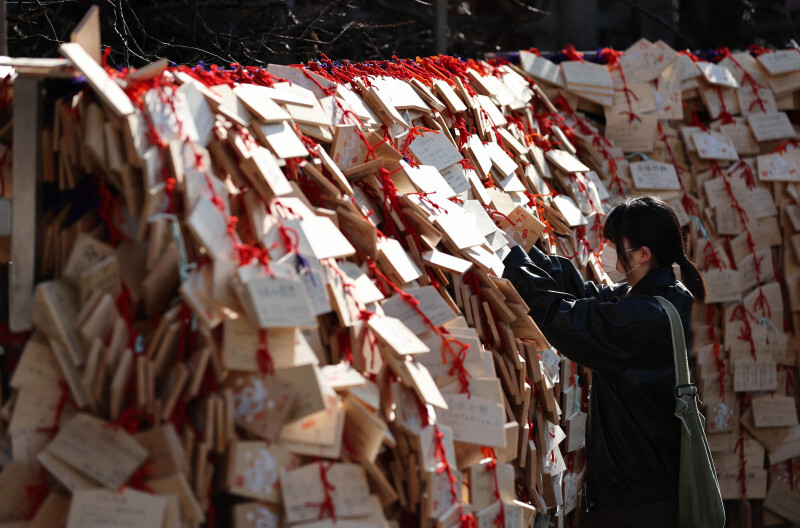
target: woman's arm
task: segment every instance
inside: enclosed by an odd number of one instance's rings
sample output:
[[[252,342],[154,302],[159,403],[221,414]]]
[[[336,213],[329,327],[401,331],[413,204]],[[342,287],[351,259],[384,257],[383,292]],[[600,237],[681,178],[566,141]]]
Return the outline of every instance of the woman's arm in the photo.
[[[646,342],[647,335],[653,331],[653,325],[641,323],[649,319],[648,315],[658,316],[648,304],[640,300],[615,298],[612,302],[606,302],[594,296],[582,298],[560,290],[561,284],[539,267],[519,249],[516,256],[523,254],[516,265],[507,265],[504,276],[510,280],[530,308],[530,314],[552,346],[574,361],[602,373],[611,373],[637,360],[637,349],[630,344]]]
[[[603,285],[599,285],[591,281],[585,281],[581,275],[570,260],[559,256],[548,256],[534,245],[526,257],[538,268],[544,271],[558,283],[557,291],[568,293],[577,298],[585,298],[589,297],[598,299],[602,301],[609,301],[612,297],[622,294],[627,290],[627,286],[610,287]],[[523,249],[516,252],[512,248],[511,252],[506,258],[504,264],[509,267],[525,264],[525,255]]]

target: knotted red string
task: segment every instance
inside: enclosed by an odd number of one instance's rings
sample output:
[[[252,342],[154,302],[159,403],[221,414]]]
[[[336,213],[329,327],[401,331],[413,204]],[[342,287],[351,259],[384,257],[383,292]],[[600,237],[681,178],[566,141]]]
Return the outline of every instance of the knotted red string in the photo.
[[[713,85],[713,89],[714,89],[720,101],[721,106],[722,110],[718,117],[721,119],[722,124],[730,124],[735,123],[731,114],[727,109],[722,92],[721,87],[717,85]]]
[[[25,490],[28,500],[32,502],[32,505],[26,516],[27,521],[33,519],[48,496],[50,491],[49,487],[45,480],[41,480],[35,484],[30,484],[25,486]]]
[[[475,171],[476,169],[469,159],[464,158],[458,162],[457,163],[461,166],[464,171],[468,170],[472,170]]]
[[[681,177],[685,171],[678,163],[668,139],[674,136],[666,134],[661,123],[659,121],[657,128],[659,140],[663,142],[670,161],[674,168],[678,177],[679,184],[682,192],[681,202],[688,213],[697,216],[698,210],[697,212],[698,206],[686,191],[683,181]]]
[[[499,513],[494,519],[493,524],[499,528],[505,528],[505,509],[504,504],[501,498],[497,473],[497,460],[493,449],[489,447],[481,447],[481,451],[485,458],[489,458],[490,460],[486,465],[486,470],[493,472],[494,486],[494,490],[493,495],[495,500],[499,501],[500,507]]]
[[[484,206],[485,210],[492,220],[497,224],[505,220],[511,224],[512,226],[516,224],[506,215],[501,212],[492,209],[488,206]]]
[[[297,135],[306,148],[308,154],[316,158],[320,157],[316,152],[317,142],[310,138],[301,132],[299,125],[295,122],[294,128]],[[295,160],[291,157],[289,161],[290,161],[296,165]],[[339,105],[338,99],[335,99]]]
[[[730,321],[739,320],[743,322],[743,325],[737,337],[740,340],[749,342],[752,359],[756,360],[756,356],[755,343],[752,334],[752,330],[749,318],[757,319],[741,304],[738,304],[731,313]]]
[[[401,230],[393,217],[393,212],[402,218],[401,206],[397,189],[391,176],[403,167],[399,167],[391,172],[383,168],[379,169],[378,174],[382,189],[383,197],[380,202],[385,222],[384,228],[388,234],[400,241],[404,238],[401,233]],[[405,230],[413,239],[418,249],[423,248],[417,231],[409,222],[403,222]]]
[[[452,358],[453,366],[450,372],[456,371],[461,387],[461,392],[470,396],[468,380],[471,376],[464,366],[464,358],[469,345],[449,335],[446,329],[436,326],[433,322],[419,307],[419,301],[411,294],[402,290],[377,268],[375,261],[365,255],[366,262],[374,277],[380,278],[382,282],[398,295],[422,318],[426,325],[440,337],[442,344],[442,351],[443,363],[445,363],[448,355]],[[453,346],[460,347],[458,352],[454,351]]]
[[[350,333],[346,328],[339,328],[337,335],[337,342],[340,358],[340,359],[344,358],[349,365],[353,364],[354,359],[352,351]]]
[[[685,100],[683,99],[682,104],[684,110],[684,114],[688,117],[683,120],[689,125],[697,127],[704,132],[708,132],[708,128],[703,124],[698,115],[696,111],[692,111]]]
[[[719,397],[725,402],[724,380],[726,372],[725,364],[721,356],[721,347],[718,339],[713,344],[713,349],[715,364],[717,371],[719,390]]]
[[[707,266],[711,268],[722,269],[727,268],[727,264],[720,257],[711,240],[706,240],[704,249],[703,253]]]
[[[459,512],[459,520],[461,528],[475,527],[475,522],[474,517],[470,514],[465,514],[463,508],[458,491],[455,485],[457,481],[456,477],[453,475],[450,463],[447,458],[446,450],[443,441],[444,435],[440,430],[435,422],[433,423],[434,431],[434,454],[439,460],[441,464],[437,469],[437,474],[445,473],[449,483],[451,499],[451,504],[457,504],[457,508]]]
[[[114,421],[104,424],[103,427],[112,429],[115,431],[121,429],[130,434],[134,434],[140,431],[141,427],[141,421],[144,420],[152,424],[156,423],[152,415],[140,409],[133,407],[128,407],[122,411],[119,417]]]
[[[744,209],[740,204],[733,191],[731,183],[725,173],[720,167],[716,161],[711,161],[712,177],[721,176],[730,199],[732,208],[736,211],[744,228],[749,249],[754,256],[757,248],[748,225],[748,218]],[[761,258],[754,257],[754,266],[757,286],[759,291],[758,295],[754,304],[754,310],[760,310],[762,314],[768,317],[771,316],[771,308],[761,286]]]
[[[540,220],[544,223],[545,227],[543,233],[551,237],[555,240],[557,240],[556,234],[549,221],[545,217],[545,210],[541,201],[536,199],[542,197],[539,195],[534,195],[526,192],[525,194],[529,201],[528,203],[529,207],[535,208],[538,214]]]
[[[380,141],[373,146],[368,139],[359,126],[356,126],[355,130],[358,136],[362,141],[367,149],[364,159],[363,163],[367,162],[371,159],[377,159],[378,157],[376,151],[379,147],[385,143],[390,143],[389,138],[385,137]]]
[[[124,489],[126,486],[136,490],[154,494],[157,492],[146,482],[151,472],[150,468],[148,464],[145,464],[132,473],[126,484],[121,487],[120,491]]]
[[[36,432],[49,432],[48,440],[52,440],[56,435],[60,428],[60,422],[66,405],[70,405],[75,411],[80,409],[71,396],[69,388],[65,380],[59,380],[60,395],[56,406],[52,425],[49,426],[37,427]]]
[[[620,61],[620,57],[623,53],[609,48],[605,48],[600,52],[604,62],[610,65],[609,71],[617,70],[619,71],[623,87],[614,91],[622,91],[626,100],[628,111],[621,113],[629,116],[629,123],[636,121],[641,122],[641,118],[633,111],[631,96],[638,102],[638,97],[632,90],[628,88],[626,77]]]
[[[403,156],[406,156],[407,150],[411,144],[416,138],[425,133],[428,132],[439,134],[438,131],[422,127],[411,127],[408,131],[407,135],[404,141],[403,146],[400,152]]]
[[[264,376],[274,374],[275,370],[273,360],[268,348],[268,337],[267,330],[261,327],[258,332],[259,336],[259,346],[256,352],[256,359],[259,370]]]
[[[526,124],[515,111],[511,111],[511,115],[505,115],[506,120],[509,125],[507,130],[512,131],[515,126],[518,131],[524,135],[530,131]]]
[[[571,180],[577,187],[579,191],[585,196],[592,210],[596,213],[595,218],[595,230],[598,226],[598,220],[599,222],[599,227],[602,231],[602,221],[599,219],[606,216],[603,210],[602,205],[595,202],[584,180],[585,176],[581,174],[577,173],[569,175]]]
[[[277,223],[277,228],[280,242],[283,248],[286,253],[299,253],[299,234],[294,228],[286,226],[282,219],[280,217],[276,217]]]
[[[571,107],[565,97],[559,93],[559,96],[555,99],[555,103],[559,105],[571,119],[575,120],[581,133],[592,137],[592,144],[604,158],[607,162],[611,180],[609,186],[609,191],[615,188],[620,196],[625,194],[623,183],[618,174],[618,167],[615,159],[608,149],[612,146],[611,142],[604,136],[595,131],[587,124],[585,119],[580,117]]]
[[[788,147],[791,146],[796,147],[800,147],[800,140],[796,139],[789,139],[785,141],[778,144],[771,152],[772,153],[784,154],[788,151]]]
[[[311,507],[319,507],[318,520],[322,519],[328,514],[336,524],[337,518],[332,493],[337,488],[329,482],[327,473],[333,466],[335,462],[332,461],[326,464],[318,461],[320,477],[323,486],[324,498],[322,502],[306,502],[304,506]]]
[[[692,60],[694,63],[701,62],[703,61],[697,56],[687,49],[683,50],[679,50],[677,55],[685,56]]]
[[[467,394],[470,398],[469,381],[471,375],[466,368],[465,364],[467,351],[469,350],[470,346],[452,337],[448,337],[442,336],[443,341],[442,352],[442,362],[446,363],[447,350],[451,352],[452,365],[448,372],[450,376],[455,375],[459,383],[462,392]],[[459,348],[458,352],[453,352],[453,345]]]
[[[752,111],[757,104],[762,112],[766,113],[766,108],[764,104],[766,102],[760,95],[760,89],[762,86],[758,84],[754,77],[751,75],[731,53],[728,48],[722,48],[719,50],[723,57],[727,57],[743,74],[743,83],[749,84],[755,96],[755,100],[751,102],[748,110]]]
[[[95,192],[100,199],[100,203],[96,210],[104,223],[108,232],[110,244],[114,247],[118,246],[120,243],[128,240],[128,238],[122,230],[118,227],[117,222],[123,223],[124,219],[121,211],[117,204],[114,196],[110,189],[103,184],[98,184],[95,188]]]
[[[747,496],[747,490],[746,481],[747,477],[746,468],[746,459],[744,447],[744,443],[745,439],[744,434],[744,429],[742,425],[739,426],[739,437],[735,446],[734,451],[739,453],[740,461],[740,466],[737,479],[741,486],[741,496],[742,500],[746,500]]]
[[[620,62],[620,58],[624,53],[621,51],[617,51],[610,47],[604,47],[600,52],[600,57],[603,63],[613,66],[617,66]]]
[[[447,210],[431,200],[428,196],[435,194],[436,190],[431,192],[406,193],[406,196],[418,196],[421,202],[428,206],[432,209],[438,214],[442,213],[447,214]]]
[[[748,189],[751,190],[756,187],[756,183],[755,176],[752,169],[751,165],[741,158],[738,162],[731,167],[730,172],[735,172],[741,168],[742,172],[742,176]]]
[[[142,82],[133,84],[126,89],[126,93],[142,112],[148,131],[146,135],[151,144],[157,146],[162,160],[162,172],[165,183],[165,192],[170,199],[168,213],[174,209],[175,180],[170,175],[164,154],[169,144],[162,138],[154,126],[144,105],[143,96],[149,90],[155,88],[162,101],[171,111],[180,140],[187,144],[194,154],[195,169],[203,173],[206,186],[211,196],[211,202],[223,217],[226,223],[226,233],[231,239],[236,257],[240,266],[249,265],[254,260],[263,266],[269,275],[274,276],[269,266],[269,252],[255,245],[240,243],[236,233],[236,227],[239,219],[235,216],[228,216],[226,204],[217,193],[200,149],[185,133],[180,114],[176,112],[174,92],[169,82],[161,76]],[[265,70],[255,67],[244,67],[234,62],[229,70],[223,70],[212,64],[209,72],[199,67],[192,69],[185,67],[176,68],[208,86],[223,84],[231,85],[242,82],[270,86],[277,81],[286,81],[276,77]],[[248,150],[252,150],[258,145],[245,128],[236,127],[236,133],[243,139]]]
[[[306,78],[310,80],[327,96],[335,96],[337,89],[336,87],[326,87],[321,84],[315,77],[311,72],[304,67],[301,67],[300,69]],[[319,73],[318,71],[314,73]],[[333,80],[332,78],[328,80]]]
[[[120,293],[115,300],[115,305],[126,327],[128,338],[127,346],[133,347],[139,333],[134,331],[133,324],[135,317],[135,313],[132,306],[132,299],[130,291],[126,283],[122,280]]]
[[[269,264],[270,260],[269,251],[254,245],[244,244],[237,244],[234,247],[238,260],[240,266],[244,266],[250,264],[254,260],[256,261],[264,267],[270,276],[274,276]]]
[[[586,236],[586,226],[578,226],[575,231],[575,234],[577,239],[578,253],[587,257],[591,254],[599,255],[594,251],[591,245]]]
[[[379,351],[377,346],[378,340],[374,333],[370,328],[368,324],[369,320],[377,313],[367,310],[361,310],[358,317],[363,323],[359,336],[359,340],[361,344],[361,350],[365,349],[365,345],[368,345],[370,350],[370,364],[369,369],[370,371],[374,370],[376,358],[376,353]]]
[[[576,50],[573,45],[570,44],[560,51],[567,57],[567,59],[571,61],[575,61],[586,62],[584,58],[584,54]]]

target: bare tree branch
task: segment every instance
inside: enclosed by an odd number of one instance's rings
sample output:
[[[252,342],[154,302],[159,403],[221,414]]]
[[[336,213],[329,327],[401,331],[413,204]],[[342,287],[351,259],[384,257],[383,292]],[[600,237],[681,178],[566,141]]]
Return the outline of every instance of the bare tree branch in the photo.
[[[261,66],[271,62],[292,63],[315,59],[323,53],[330,57],[360,61],[426,55],[433,52],[433,8],[431,0],[183,0],[104,0],[100,5],[103,45],[113,48],[108,62],[118,67],[137,67],[164,56],[179,64],[240,62]],[[569,20],[550,21],[549,16],[580,17],[581,13],[563,13],[554,0],[449,0],[448,29],[449,52],[477,58],[488,52],[534,46],[544,49],[559,49],[569,42]],[[645,7],[632,0],[607,0],[596,7],[612,24],[584,40],[597,39],[596,45],[626,46],[641,36],[641,20],[652,21],[664,30],[674,48],[707,42],[703,30],[707,21],[682,18],[679,25],[658,13],[690,10],[695,15],[710,10],[710,4],[726,0],[678,0],[680,8],[673,6],[673,0],[655,0]],[[59,44],[69,39],[70,32],[95,0],[11,0],[7,5],[9,48],[11,55],[35,57],[56,55]],[[780,47],[794,34],[787,8],[753,6],[749,17],[741,22],[748,25],[740,34],[748,40],[739,44],[740,49],[754,41]],[[770,30],[768,34],[759,33],[757,23]]]

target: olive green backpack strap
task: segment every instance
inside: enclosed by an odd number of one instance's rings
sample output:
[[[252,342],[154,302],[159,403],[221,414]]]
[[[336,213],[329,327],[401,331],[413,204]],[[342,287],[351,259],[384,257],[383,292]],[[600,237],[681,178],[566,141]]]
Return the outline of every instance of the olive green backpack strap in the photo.
[[[690,375],[688,363],[688,355],[685,343],[685,338],[682,324],[678,312],[672,304],[664,298],[659,296],[655,296],[667,313],[669,319],[672,335],[672,339],[676,384],[676,392],[680,387],[690,385]]]
[[[678,510],[678,527],[683,528],[723,528],[725,524],[725,513],[715,469],[704,428],[705,420],[698,409],[696,388],[690,381],[687,350],[680,316],[674,306],[664,298],[655,296],[668,315],[671,331],[676,378],[675,396],[676,400],[675,416],[681,421],[681,445],[679,471]]]

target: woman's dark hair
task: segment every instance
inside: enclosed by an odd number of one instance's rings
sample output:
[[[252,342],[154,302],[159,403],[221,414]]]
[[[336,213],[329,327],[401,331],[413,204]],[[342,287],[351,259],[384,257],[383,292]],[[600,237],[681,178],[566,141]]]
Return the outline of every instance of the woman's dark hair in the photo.
[[[706,289],[702,277],[694,264],[686,258],[680,224],[671,206],[658,198],[649,196],[634,198],[628,198],[616,205],[609,213],[604,224],[603,237],[615,243],[618,257],[624,264],[627,270],[629,266],[628,254],[625,250],[624,238],[630,243],[630,248],[648,247],[655,259],[658,266],[667,266],[677,262],[681,271],[682,282],[695,297],[706,301]]]

